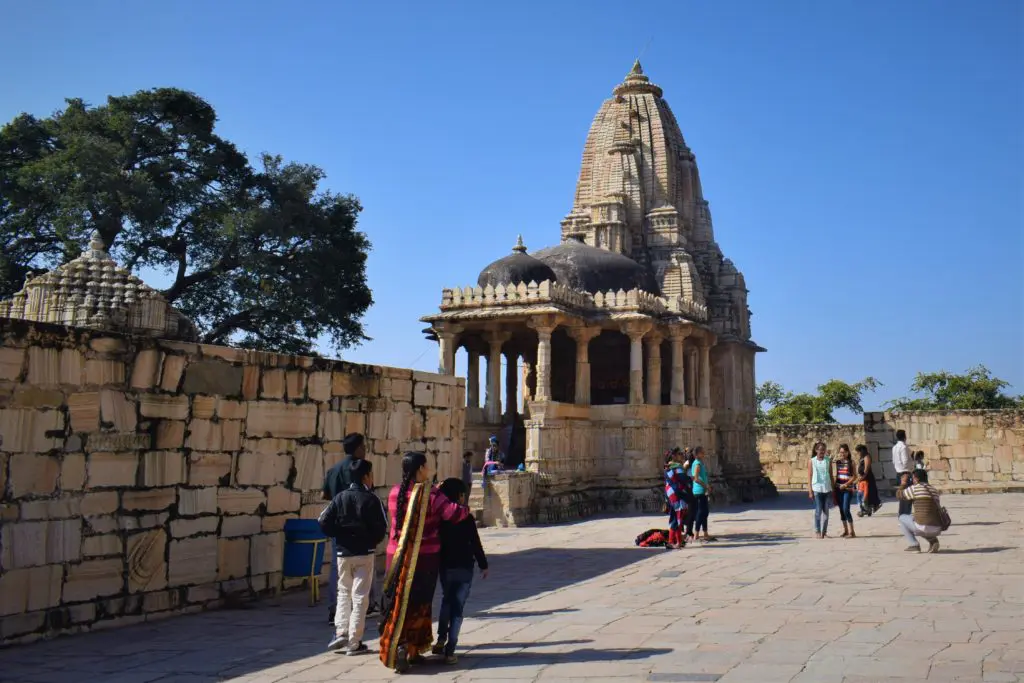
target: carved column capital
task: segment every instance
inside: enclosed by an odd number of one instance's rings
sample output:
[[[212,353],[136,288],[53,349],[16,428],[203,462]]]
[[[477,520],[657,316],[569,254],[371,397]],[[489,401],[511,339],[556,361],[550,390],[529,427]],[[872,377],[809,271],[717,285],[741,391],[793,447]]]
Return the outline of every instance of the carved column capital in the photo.
[[[644,340],[651,348],[660,348],[661,343],[665,337],[662,331],[661,331],[655,327],[655,328],[645,335]]]
[[[620,328],[623,334],[627,336],[632,340],[641,338],[651,330],[653,326],[652,322],[648,320],[632,320],[621,324]]]
[[[446,338],[450,339],[464,331],[464,327],[456,323],[448,322],[436,322],[432,324],[432,328],[437,336],[440,338]]]
[[[689,325],[674,324],[669,326],[669,337],[673,342],[678,341],[683,341],[692,334],[692,327]]]
[[[599,336],[602,331],[601,327],[580,326],[567,327],[567,334],[578,343],[587,343],[598,336]]]
[[[552,314],[544,314],[531,317],[526,322],[528,327],[535,330],[539,336],[543,335],[549,337],[559,325],[559,321],[558,317]]]

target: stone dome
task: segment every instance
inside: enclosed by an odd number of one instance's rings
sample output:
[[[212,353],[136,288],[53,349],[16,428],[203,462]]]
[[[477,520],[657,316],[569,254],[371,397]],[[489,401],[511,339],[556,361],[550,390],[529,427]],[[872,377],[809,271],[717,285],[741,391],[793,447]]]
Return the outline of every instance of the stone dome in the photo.
[[[493,286],[535,282],[539,284],[546,280],[552,282],[556,281],[556,273],[551,267],[534,257],[526,253],[526,248],[520,235],[511,254],[492,263],[482,270],[477,281],[479,287]]]
[[[0,301],[0,317],[56,324],[190,341],[197,339],[198,334],[194,324],[165,300],[163,296],[116,263],[107,252],[98,232],[93,232],[88,248],[77,258],[45,274],[26,280],[24,287],[9,300]]]
[[[589,245],[577,239],[570,239],[560,244],[535,252],[533,256],[553,270],[560,284],[591,293],[623,290],[627,291],[638,288],[656,294],[660,293],[652,275],[640,264],[625,255]]]

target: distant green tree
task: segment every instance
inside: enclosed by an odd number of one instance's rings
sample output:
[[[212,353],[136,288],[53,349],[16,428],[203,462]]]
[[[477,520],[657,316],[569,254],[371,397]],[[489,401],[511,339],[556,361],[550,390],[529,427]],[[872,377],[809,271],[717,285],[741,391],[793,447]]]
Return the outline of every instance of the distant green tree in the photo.
[[[834,379],[818,386],[818,394],[788,392],[776,382],[766,381],[757,388],[756,397],[758,404],[757,423],[769,425],[792,424],[829,424],[837,422],[832,414],[836,409],[845,408],[859,414],[863,413],[862,396],[864,392],[876,390],[882,384],[871,376],[852,384]]]
[[[130,270],[146,267],[162,270],[174,278],[163,295],[196,322],[205,343],[229,343],[293,353],[310,352],[317,338],[327,335],[339,350],[365,339],[361,318],[373,301],[364,272],[369,243],[355,225],[361,206],[354,196],[333,194],[318,187],[325,174],[315,166],[283,162],[280,157],[262,154],[255,168],[236,147],[213,132],[217,116],[212,106],[194,94],[167,87],[109,99],[102,106],[91,106],[79,99],[69,99],[65,108],[44,119],[21,114],[0,129],[0,299],[19,290],[25,278],[76,258],[94,230]]]
[[[911,387],[911,392],[925,396],[899,398],[887,403],[886,407],[893,410],[956,410],[1024,408],[1024,396],[1008,396],[1002,391],[1010,384],[999,378],[993,377],[988,369],[983,365],[978,365],[968,369],[964,374],[955,374],[944,371],[929,373],[918,373]]]

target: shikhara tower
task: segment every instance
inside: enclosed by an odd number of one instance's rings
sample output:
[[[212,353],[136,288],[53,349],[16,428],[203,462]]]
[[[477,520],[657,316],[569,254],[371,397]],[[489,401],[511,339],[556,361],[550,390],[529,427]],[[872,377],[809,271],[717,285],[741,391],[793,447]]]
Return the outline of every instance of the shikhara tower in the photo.
[[[496,482],[502,507],[489,516],[514,521],[570,516],[610,505],[659,506],[662,452],[671,446],[705,446],[720,491],[731,497],[755,498],[769,485],[761,477],[754,436],[754,355],[763,350],[751,341],[745,280],[715,242],[709,206],[703,195],[696,160],[658,86],[650,82],[638,62],[600,108],[589,130],[571,212],[561,221],[561,244],[528,254],[520,238],[510,254],[483,268],[475,286],[444,289],[440,312],[422,319],[431,324],[428,334],[440,343],[440,371],[453,373],[456,350],[468,352],[466,447],[480,452],[489,433],[502,432],[512,462],[524,461],[530,484]],[[479,405],[480,356],[487,358],[486,401]],[[507,366],[503,402],[500,365],[503,355]]]

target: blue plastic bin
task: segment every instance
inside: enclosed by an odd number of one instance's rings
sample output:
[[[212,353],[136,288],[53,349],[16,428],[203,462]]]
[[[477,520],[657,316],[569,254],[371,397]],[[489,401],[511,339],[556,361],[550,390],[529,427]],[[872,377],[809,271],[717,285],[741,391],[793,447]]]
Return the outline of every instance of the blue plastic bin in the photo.
[[[292,519],[286,521],[284,526],[285,540],[283,567],[283,576],[289,578],[310,577],[319,575],[323,562],[328,539],[321,531],[317,520],[311,519]]]

